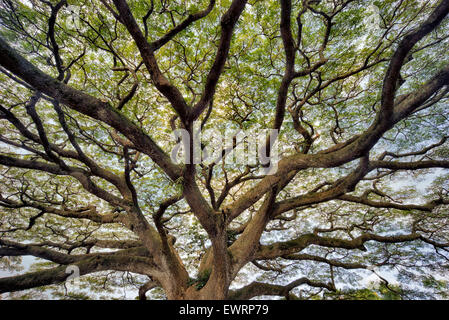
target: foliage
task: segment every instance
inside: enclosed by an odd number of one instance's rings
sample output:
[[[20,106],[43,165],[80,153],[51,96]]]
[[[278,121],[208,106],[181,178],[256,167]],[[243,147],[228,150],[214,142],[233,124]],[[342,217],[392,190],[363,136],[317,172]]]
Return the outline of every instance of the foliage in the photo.
[[[11,299],[114,299],[141,297],[180,299],[274,296],[305,299],[384,299],[447,298],[449,226],[448,92],[449,82],[449,0],[394,0],[378,1],[344,0],[299,1],[83,0],[0,0],[0,293]],[[173,131],[183,129],[193,135],[195,120],[203,130],[202,149],[238,148],[232,136],[228,146],[217,145],[218,136],[231,132],[255,133],[270,129],[279,130],[275,146],[279,152],[276,172],[266,175],[264,162],[235,163],[231,153],[215,163],[179,164],[169,157],[178,144]],[[77,266],[82,274],[77,287],[66,290],[67,266]],[[263,135],[257,148],[267,150],[267,137]],[[249,153],[248,139],[240,145]]]

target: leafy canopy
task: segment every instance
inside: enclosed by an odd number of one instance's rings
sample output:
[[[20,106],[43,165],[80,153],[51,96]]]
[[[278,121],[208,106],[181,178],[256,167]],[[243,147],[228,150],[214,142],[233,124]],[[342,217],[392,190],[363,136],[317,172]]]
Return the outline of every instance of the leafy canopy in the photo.
[[[449,1],[392,0],[378,1],[338,0],[265,1],[111,0],[0,0],[0,270],[0,293],[6,298],[95,298],[244,299],[263,296],[278,296],[290,299],[398,299],[447,297],[448,227],[448,122],[447,111],[449,84]],[[267,176],[264,162],[234,163],[229,154],[212,163],[186,164],[174,162],[169,155],[179,142],[172,135],[179,128],[193,135],[195,121],[205,133],[201,148],[235,149],[238,144],[216,145],[217,134],[273,129],[279,131],[275,146],[279,151],[276,171]],[[76,266],[82,278],[67,286],[67,266]],[[258,146],[269,153],[274,139],[263,136]]]

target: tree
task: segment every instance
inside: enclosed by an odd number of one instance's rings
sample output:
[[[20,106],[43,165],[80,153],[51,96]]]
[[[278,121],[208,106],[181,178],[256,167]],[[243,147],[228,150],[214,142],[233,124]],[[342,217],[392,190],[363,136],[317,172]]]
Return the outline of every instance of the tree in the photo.
[[[379,296],[371,286],[360,291],[355,284],[360,274],[373,273],[381,279],[381,297],[437,297],[448,285],[440,279],[447,271],[449,241],[447,111],[449,84],[449,1],[390,0],[373,2],[368,11],[366,1],[346,0],[330,1],[250,1],[240,0],[204,1],[46,0],[1,1],[0,59],[2,93],[0,107],[1,174],[0,253],[3,267],[17,267],[24,255],[46,260],[28,273],[0,278],[0,294],[62,283],[69,277],[67,266],[75,267],[84,280],[88,274],[93,289],[106,272],[124,272],[145,277],[138,293],[143,300],[147,291],[162,289],[167,299],[246,299],[266,295],[290,298],[340,298]],[[246,144],[233,135],[231,144],[219,149],[219,159],[210,163],[193,161],[195,126],[198,122],[201,129],[248,131],[257,128],[275,130],[279,135],[264,135],[258,146],[268,160],[242,164],[229,161],[233,149]],[[189,161],[177,163],[170,154],[179,141],[169,137],[180,128],[191,138],[183,144]],[[384,273],[395,274],[400,286],[390,284]],[[252,283],[244,276],[246,271],[258,275]],[[279,162],[273,158],[275,143],[279,146]],[[212,147],[212,140],[202,140],[201,148]],[[422,283],[427,291],[416,290]]]

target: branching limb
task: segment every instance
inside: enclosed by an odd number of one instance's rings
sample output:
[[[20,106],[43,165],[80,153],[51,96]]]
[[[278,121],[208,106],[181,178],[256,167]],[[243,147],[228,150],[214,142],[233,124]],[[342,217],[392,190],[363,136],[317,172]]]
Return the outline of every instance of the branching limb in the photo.
[[[110,270],[123,271],[129,271],[137,273],[150,275],[158,272],[150,258],[140,257],[130,257],[117,255],[101,256],[98,255],[91,258],[76,262],[72,264],[79,268],[80,276],[100,271]],[[22,275],[3,278],[0,278],[0,293],[17,291],[64,282],[71,274],[66,272],[66,266],[60,266],[55,268],[30,273]]]
[[[22,79],[39,91],[53,98],[75,110],[93,118],[102,121],[116,129],[123,134],[131,141],[138,150],[150,156],[167,174],[171,179],[176,180],[181,174],[181,168],[173,164],[167,154],[146,134],[132,122],[121,114],[107,103],[64,84],[47,75],[23,58],[2,39],[0,39],[0,64],[8,70]]]
[[[401,235],[387,236],[382,236],[371,233],[365,233],[351,240],[327,237],[323,237],[313,233],[302,235],[296,239],[284,242],[280,242],[269,245],[260,246],[255,258],[258,259],[270,259],[296,253],[311,245],[316,245],[331,248],[340,248],[350,250],[358,249],[359,250],[366,251],[364,244],[369,241],[375,241],[381,243],[396,243],[409,242],[419,240],[428,243],[432,241],[417,233],[413,233]],[[432,243],[432,245],[443,248],[449,246],[449,243]]]
[[[187,18],[159,39],[154,41],[150,43],[150,46],[153,51],[156,51],[171,40],[178,34],[189,27],[194,22],[207,16],[211,12],[214,7],[216,0],[210,0],[207,8],[194,14],[190,14]]]
[[[400,76],[400,71],[410,51],[415,45],[419,41],[435,29],[449,13],[449,1],[443,0],[424,23],[415,30],[403,38],[391,59],[390,64],[384,79],[381,102],[381,114],[380,112],[381,119],[389,119],[393,113],[393,110],[398,80]]]
[[[266,283],[258,282],[254,282],[240,289],[230,292],[227,299],[234,300],[245,300],[250,299],[254,297],[267,295],[276,296],[289,297],[290,291],[297,287],[301,285],[306,284],[312,287],[324,288],[330,291],[334,291],[336,290],[333,284],[316,281],[311,280],[307,278],[300,278],[284,286],[280,285],[275,285]]]
[[[239,18],[245,7],[247,0],[234,0],[226,12],[221,19],[221,36],[214,62],[207,76],[205,87],[201,99],[193,108],[191,115],[191,119],[192,121],[198,118],[210,103],[213,97],[220,76],[223,70],[229,51],[234,28]]]

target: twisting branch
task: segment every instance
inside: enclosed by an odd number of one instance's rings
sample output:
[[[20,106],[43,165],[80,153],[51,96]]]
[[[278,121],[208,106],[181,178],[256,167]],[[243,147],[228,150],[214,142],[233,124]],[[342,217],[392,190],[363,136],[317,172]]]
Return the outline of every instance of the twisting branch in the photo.
[[[300,278],[286,285],[275,285],[266,283],[258,282],[254,282],[240,289],[230,292],[227,299],[234,300],[245,300],[253,298],[253,297],[269,295],[274,296],[280,296],[284,297],[289,298],[290,291],[299,286],[305,284],[312,287],[324,288],[330,291],[335,291],[336,289],[332,284],[316,281],[311,280],[307,278]]]
[[[211,12],[214,7],[216,0],[210,0],[207,8],[206,9],[193,14],[189,14],[189,16],[183,21],[164,35],[163,37],[150,43],[150,46],[153,51],[157,50],[167,43],[172,39],[178,34],[189,27],[192,23],[207,16]]]
[[[169,83],[169,80],[164,76],[159,67],[154,54],[154,49],[147,41],[145,37],[142,33],[125,0],[114,0],[114,3],[120,15],[120,21],[124,24],[137,45],[145,65],[150,73],[153,81],[158,90],[167,98],[182,120],[182,121],[186,121],[188,112],[188,107],[180,91],[176,87]]]
[[[381,119],[389,119],[393,112],[394,103],[398,80],[400,76],[400,71],[408,54],[415,44],[431,32],[439,25],[449,12],[449,1],[445,0],[442,0],[438,6],[429,17],[422,25],[402,39],[392,58],[391,59],[390,64],[384,79],[381,102],[381,110],[380,115]]]
[[[169,157],[153,140],[131,121],[118,112],[108,104],[94,97],[72,88],[56,80],[45,74],[23,58],[2,39],[0,37],[0,64],[7,69],[18,76],[41,92],[46,94],[75,110],[93,118],[102,121],[116,129],[132,141],[137,149],[142,152],[149,155],[174,181],[181,175],[181,169],[172,163]]]
[[[199,102],[194,107],[191,113],[191,119],[192,121],[198,118],[210,103],[213,97],[220,76],[222,72],[229,52],[233,31],[238,20],[245,7],[247,0],[234,0],[226,12],[221,19],[221,36],[214,62],[208,74],[202,96]]]
[[[129,271],[142,274],[151,275],[158,271],[154,267],[151,259],[143,257],[129,257],[121,255],[115,255],[103,256],[98,255],[72,264],[79,268],[80,276],[95,272],[108,270],[125,271]],[[71,274],[66,272],[66,266],[59,266],[59,267],[12,277],[0,278],[0,293],[17,291],[64,282]]]
[[[279,242],[269,245],[264,245],[260,246],[255,258],[259,260],[272,259],[274,258],[297,253],[311,245],[316,245],[331,248],[340,248],[349,250],[353,250],[357,249],[363,251],[367,250],[364,244],[369,241],[375,241],[381,243],[398,243],[415,241],[420,240],[424,242],[429,243],[430,240],[417,233],[413,233],[401,235],[383,236],[371,233],[365,233],[357,237],[350,240],[330,237],[323,237],[313,233],[304,234],[297,238],[289,241]],[[436,242],[431,244],[437,247],[445,248],[449,246],[449,243],[438,243]]]

